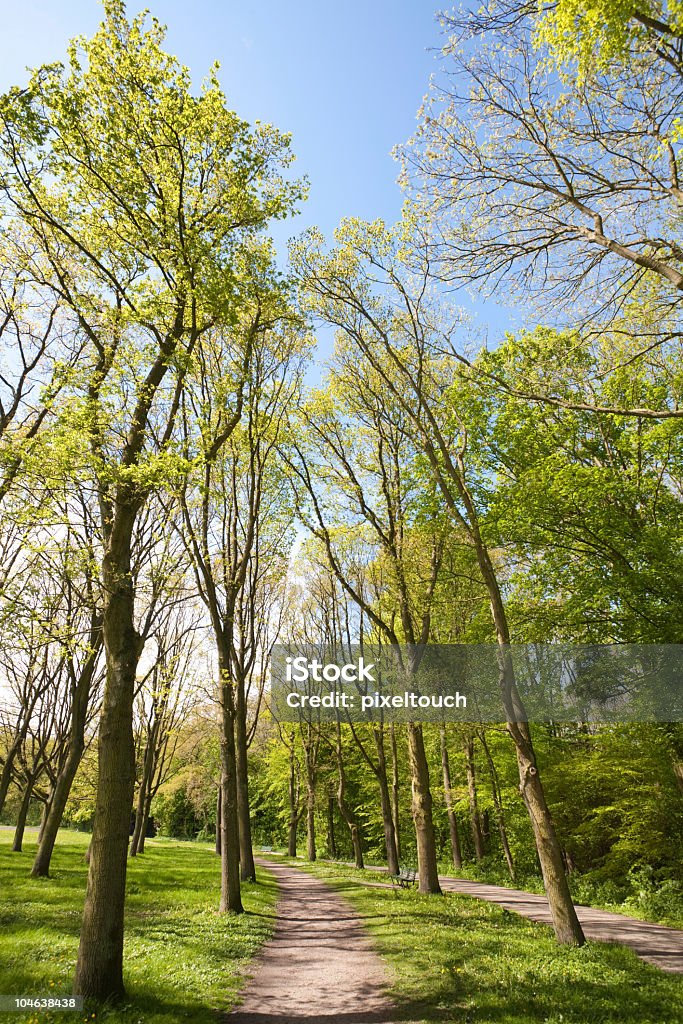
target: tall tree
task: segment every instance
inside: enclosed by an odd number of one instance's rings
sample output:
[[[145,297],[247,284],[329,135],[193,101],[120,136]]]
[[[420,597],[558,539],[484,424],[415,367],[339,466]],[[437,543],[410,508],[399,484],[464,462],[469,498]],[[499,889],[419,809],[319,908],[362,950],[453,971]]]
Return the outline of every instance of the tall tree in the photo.
[[[0,188],[6,211],[20,220],[36,253],[30,259],[35,278],[70,311],[86,344],[72,381],[62,422],[73,428],[72,455],[90,462],[98,491],[102,539],[103,633],[107,672],[99,739],[98,797],[75,987],[82,995],[103,999],[123,995],[123,920],[127,847],[134,781],[132,708],[140,641],[135,628],[131,552],[135,524],[152,486],[160,482],[173,459],[172,439],[184,384],[200,339],[210,330],[231,324],[239,307],[248,238],[271,217],[286,216],[301,188],[284,184],[278,171],[288,160],[287,139],[266,125],[252,129],[227,109],[214,69],[198,95],[192,92],[188,70],[163,51],[163,27],[141,16],[128,23],[122,0],[106,0],[104,23],[91,40],[78,39],[70,46],[67,66],[56,64],[33,71],[26,89],[13,88],[0,102]]]
[[[406,267],[410,221],[394,235],[379,222],[369,225],[352,220],[344,224],[337,234],[338,247],[329,254],[322,254],[320,239],[313,234],[296,253],[310,310],[341,329],[351,365],[361,358],[381,382],[388,403],[400,411],[405,433],[422,454],[454,525],[470,542],[488,598],[497,645],[500,692],[508,730],[514,742],[519,770],[520,788],[532,825],[556,934],[560,942],[581,943],[585,940],[570,895],[557,835],[541,781],[530,726],[517,686],[510,650],[511,635],[504,597],[487,537],[482,528],[482,508],[486,495],[486,480],[478,474],[470,443],[468,421],[477,411],[476,394],[458,376],[454,333],[457,329],[434,300],[429,288],[429,261]]]

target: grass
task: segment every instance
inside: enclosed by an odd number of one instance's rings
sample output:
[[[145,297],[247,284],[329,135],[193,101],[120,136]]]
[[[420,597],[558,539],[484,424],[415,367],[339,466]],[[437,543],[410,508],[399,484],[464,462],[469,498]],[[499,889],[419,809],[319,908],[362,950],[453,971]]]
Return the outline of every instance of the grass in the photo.
[[[420,896],[415,890],[396,891],[368,886],[375,879],[339,864],[290,862],[331,883],[354,905],[370,933],[378,952],[387,960],[393,975],[392,996],[399,1008],[398,1019],[453,1024],[683,1024],[683,979],[645,964],[629,948],[590,942],[580,949],[557,946],[549,927],[535,924],[494,905],[454,893],[439,897]]]
[[[185,843],[156,839],[147,842],[145,854],[129,862],[124,960],[127,1001],[116,1007],[86,1007],[86,1013],[0,1013],[1,1019],[44,1024],[67,1024],[83,1020],[111,1024],[165,1024],[191,1019],[196,1024],[216,1024],[216,1012],[233,1008],[248,963],[273,931],[277,890],[271,874],[259,871],[259,884],[242,887],[246,913],[237,917],[217,914],[220,883],[218,859],[209,844]],[[12,830],[0,830],[0,994],[69,995],[74,972],[87,871],[83,858],[89,837],[72,832],[61,832],[54,852],[52,878],[36,880],[29,877],[37,833],[28,832],[23,854],[11,853]]]

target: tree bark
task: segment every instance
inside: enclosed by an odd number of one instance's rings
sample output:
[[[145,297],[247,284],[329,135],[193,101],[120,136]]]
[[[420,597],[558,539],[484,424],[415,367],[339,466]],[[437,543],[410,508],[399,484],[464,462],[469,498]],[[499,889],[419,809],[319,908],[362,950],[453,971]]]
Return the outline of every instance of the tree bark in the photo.
[[[307,782],[307,800],[306,807],[307,829],[307,859],[312,862],[316,860],[315,815],[315,790],[314,785],[309,779]]]
[[[130,843],[129,856],[134,857],[139,853],[143,852],[144,844],[141,840],[144,835],[145,825],[144,819],[149,787],[151,786],[154,767],[154,749],[156,742],[156,731],[153,723],[147,738],[143,763],[143,770],[138,792],[138,796],[135,814],[135,822],[133,834]]]
[[[34,783],[33,779],[29,779],[23,792],[15,830],[12,848],[12,852],[22,852],[23,839],[30,802]]]
[[[254,860],[251,827],[248,776],[248,762],[246,708],[244,685],[242,679],[236,682],[236,719],[235,723],[237,796],[239,827],[240,871],[242,881],[256,882],[256,870]]]
[[[336,860],[338,855],[336,843],[334,815],[335,798],[331,793],[328,798],[327,815],[327,843],[328,855],[331,859]]]
[[[5,755],[2,770],[0,773],[0,813],[3,809],[12,779],[12,773],[14,762],[28,731],[29,720],[28,714],[21,728],[15,736],[13,741]]]
[[[386,759],[384,745],[384,734],[382,729],[374,727],[373,732],[377,753],[377,769],[375,773],[377,778],[380,792],[380,800],[388,870],[390,874],[399,874],[399,860],[396,837],[395,826],[388,781]]]
[[[476,861],[481,862],[484,856],[484,845],[476,786],[476,777],[474,757],[474,742],[471,735],[466,735],[463,744],[465,756],[470,820]]]
[[[147,835],[148,824],[150,819],[152,796],[151,789],[148,789],[147,795],[144,803],[142,824],[138,841],[137,850],[138,854],[144,854]]]
[[[396,734],[394,725],[392,722],[390,729],[392,760],[392,813],[394,825],[395,842],[397,862],[400,862],[401,852],[400,821],[400,805],[399,772]]]
[[[223,643],[219,649],[219,665],[221,676],[221,767],[222,771],[221,780],[221,887],[220,912],[243,913],[240,885],[240,854],[239,823],[237,801],[237,786],[234,691],[229,668],[229,651]]]
[[[445,803],[447,811],[451,846],[454,867],[458,872],[462,867],[462,855],[457,820],[453,805],[452,789],[449,758],[446,739],[446,731],[443,725],[440,730],[440,743]]]
[[[90,649],[73,692],[68,754],[55,783],[48,808],[42,822],[39,843],[31,873],[35,877],[47,877],[57,836],[75,777],[81,762],[85,748],[85,730],[92,683],[102,641],[102,618],[98,611],[93,611],[90,624]]]
[[[107,672],[99,732],[99,764],[95,819],[90,849],[89,873],[74,986],[74,993],[100,1001],[124,996],[123,971],[123,943],[126,864],[135,779],[135,759],[133,725],[133,705],[136,671],[139,658],[139,639],[134,626],[134,590],[131,575],[131,540],[136,511],[130,504],[120,504],[107,524],[102,576],[104,594],[103,633]]]
[[[217,788],[216,811],[216,825],[215,848],[216,855],[221,855],[221,843],[222,829],[221,825],[222,819],[222,787],[220,781]]]
[[[299,808],[299,796],[296,784],[296,761],[294,743],[294,735],[292,734],[291,744],[290,748],[288,790],[289,811],[288,830],[288,840],[287,849],[289,857],[297,857],[297,835],[301,812]]]
[[[490,772],[493,800],[502,848],[511,880],[515,881],[515,872],[514,863],[510,849],[505,822],[504,812],[496,768],[483,729],[480,738]]]
[[[414,723],[408,723],[409,752],[412,786],[412,810],[416,833],[419,881],[419,889],[420,893],[441,894],[439,882],[432,814],[432,799],[430,790],[429,771],[425,752],[423,735],[421,726]]]
[[[354,855],[356,869],[364,869],[364,864],[360,828],[356,817],[346,799],[346,779],[341,738],[341,727],[338,720],[336,726],[337,741],[335,749],[337,765],[338,782],[337,793],[337,801],[342,817],[350,831]]]

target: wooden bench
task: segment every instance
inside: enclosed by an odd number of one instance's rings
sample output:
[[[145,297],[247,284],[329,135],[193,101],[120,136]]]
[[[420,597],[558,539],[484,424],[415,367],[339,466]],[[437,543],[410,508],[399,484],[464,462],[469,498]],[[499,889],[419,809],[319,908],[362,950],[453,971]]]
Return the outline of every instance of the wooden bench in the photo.
[[[399,874],[391,874],[392,883],[394,886],[398,886],[402,888],[408,888],[416,884],[417,876],[416,869],[412,868],[400,867]]]
[[[272,853],[273,851],[273,847],[271,846],[261,846],[260,848],[260,852],[263,853]]]

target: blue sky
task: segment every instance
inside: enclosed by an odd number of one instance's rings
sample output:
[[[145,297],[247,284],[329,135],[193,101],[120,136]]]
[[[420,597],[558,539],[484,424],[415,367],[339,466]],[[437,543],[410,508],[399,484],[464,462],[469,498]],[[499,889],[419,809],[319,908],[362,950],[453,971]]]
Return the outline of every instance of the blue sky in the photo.
[[[369,219],[381,217],[391,224],[400,214],[402,197],[395,180],[399,168],[391,156],[392,147],[410,137],[430,73],[439,66],[434,51],[442,39],[435,14],[440,0],[348,0],[344,3],[291,0],[287,3],[264,0],[257,4],[200,0],[150,0],[150,9],[168,27],[167,48],[189,67],[197,84],[215,59],[221,61],[220,77],[230,105],[246,120],[262,119],[292,133],[297,172],[309,175],[311,195],[300,216],[275,232],[279,242],[315,223],[329,236],[342,217],[353,215]],[[25,67],[62,59],[68,39],[78,34],[92,34],[102,16],[98,0],[23,0],[5,6],[0,44],[0,91],[25,80]],[[495,327],[502,322],[500,311],[491,306],[478,312]],[[128,2],[129,15],[145,5]]]

